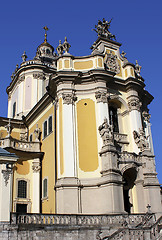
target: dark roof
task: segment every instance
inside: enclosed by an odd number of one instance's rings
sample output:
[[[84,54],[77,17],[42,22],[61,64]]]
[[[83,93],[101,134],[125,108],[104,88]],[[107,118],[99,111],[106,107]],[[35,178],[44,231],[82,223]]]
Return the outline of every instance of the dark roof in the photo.
[[[14,158],[18,157],[14,154],[16,153],[11,153],[0,147],[0,156],[12,157],[16,157]]]

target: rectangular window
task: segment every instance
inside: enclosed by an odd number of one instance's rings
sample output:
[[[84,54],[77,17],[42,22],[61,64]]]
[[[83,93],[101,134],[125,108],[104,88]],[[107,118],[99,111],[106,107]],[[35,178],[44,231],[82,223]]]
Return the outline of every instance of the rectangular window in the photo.
[[[21,198],[26,198],[27,196],[27,182],[24,180],[19,180],[18,183],[18,197]]]
[[[52,131],[52,117],[51,115],[48,119],[48,133],[49,135]]]
[[[32,133],[29,138],[29,141],[32,142],[33,138],[33,137]]]
[[[46,177],[43,181],[43,198],[46,198],[47,196],[47,179]]]
[[[45,121],[43,125],[43,137],[45,138],[47,135],[47,121]]]
[[[52,116],[50,116],[43,124],[43,138],[44,138],[49,135],[52,131],[53,130],[52,127]]]
[[[16,102],[14,102],[13,107],[13,119],[15,117],[16,113]]]

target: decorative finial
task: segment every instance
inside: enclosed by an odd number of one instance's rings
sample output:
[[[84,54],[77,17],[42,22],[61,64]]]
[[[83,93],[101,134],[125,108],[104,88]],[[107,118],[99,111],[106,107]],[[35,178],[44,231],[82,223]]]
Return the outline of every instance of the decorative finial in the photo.
[[[26,61],[27,57],[25,50],[23,54],[21,57],[24,63]]]
[[[69,51],[69,49],[71,46],[67,41],[67,37],[65,37],[65,40],[62,46],[63,46],[63,49],[65,52],[66,55]]]
[[[45,37],[44,41],[46,44],[47,40],[47,31],[50,29],[46,26],[42,28],[45,30]]]
[[[63,47],[61,43],[61,40],[59,40],[59,44],[57,48],[56,49],[58,53],[58,54],[60,57],[63,53]]]

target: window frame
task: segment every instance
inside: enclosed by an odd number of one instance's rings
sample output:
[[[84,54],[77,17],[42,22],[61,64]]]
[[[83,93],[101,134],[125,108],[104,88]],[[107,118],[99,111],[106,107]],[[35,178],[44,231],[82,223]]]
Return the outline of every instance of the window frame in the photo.
[[[52,114],[50,115],[49,116],[43,123],[42,126],[43,132],[43,136],[42,140],[49,136],[53,131],[53,115]],[[45,134],[44,129],[45,123],[47,123],[47,133],[45,136],[44,132]],[[51,117],[52,121],[51,119],[51,130],[50,132],[49,125],[50,127],[50,122],[49,122]]]
[[[44,200],[48,199],[48,177],[44,177],[42,181],[42,200]],[[44,195],[44,189],[45,191],[44,185],[45,179],[47,183],[46,188],[47,188],[46,191],[46,195]]]
[[[23,178],[17,178],[16,181],[16,199],[27,200],[29,200],[29,196],[30,188],[29,190],[30,186],[30,180]],[[27,185],[25,186],[27,187],[26,192],[26,198],[24,198],[18,197],[18,182],[23,180],[24,182],[25,180]]]
[[[13,119],[16,115],[16,108],[17,104],[16,101],[15,101],[12,106],[12,117]]]

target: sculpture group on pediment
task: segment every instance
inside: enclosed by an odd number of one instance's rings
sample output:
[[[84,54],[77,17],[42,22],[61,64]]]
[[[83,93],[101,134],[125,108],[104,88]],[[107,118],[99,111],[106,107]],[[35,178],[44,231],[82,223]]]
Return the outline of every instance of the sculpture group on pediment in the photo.
[[[108,39],[112,39],[116,40],[116,39],[115,35],[111,34],[109,30],[111,21],[113,20],[111,19],[110,21],[106,21],[104,17],[103,20],[104,21],[98,20],[98,24],[96,25],[95,26],[96,29],[92,29],[98,34],[98,37],[103,37]]]

